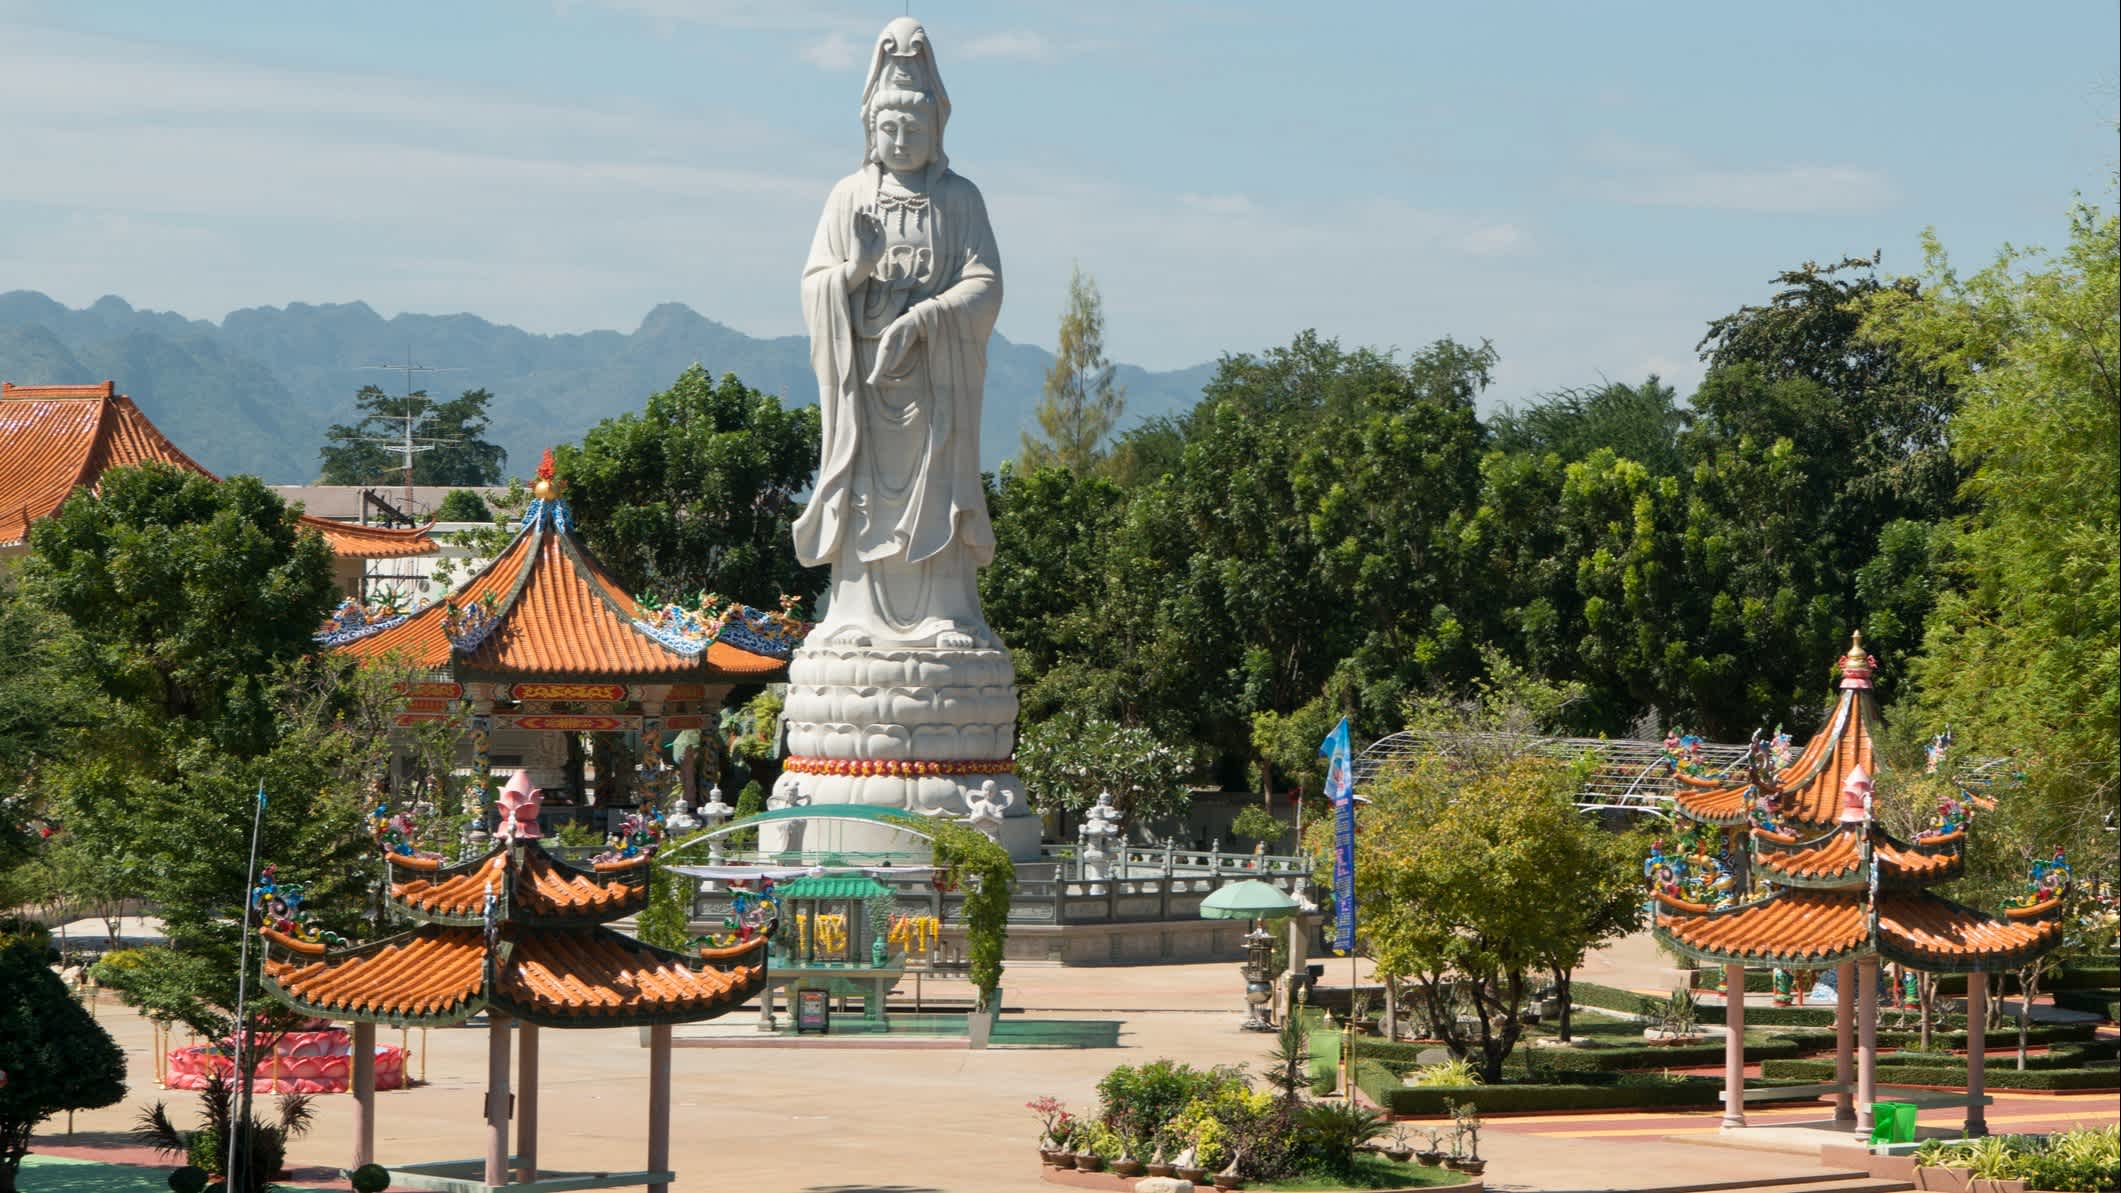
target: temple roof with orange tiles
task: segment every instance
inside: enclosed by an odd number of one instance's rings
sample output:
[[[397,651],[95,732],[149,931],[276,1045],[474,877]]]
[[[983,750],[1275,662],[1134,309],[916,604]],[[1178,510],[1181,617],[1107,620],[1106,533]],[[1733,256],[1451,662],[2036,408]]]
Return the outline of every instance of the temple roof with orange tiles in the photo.
[[[319,634],[319,643],[364,659],[389,656],[461,682],[569,681],[753,683],[779,680],[806,626],[786,613],[763,613],[738,604],[717,614],[671,606],[651,609],[623,591],[575,534],[570,508],[560,495],[548,452],[518,533],[508,547],[446,600],[412,613],[381,616],[346,610]]]
[[[1930,893],[1925,888],[1961,876],[1973,811],[1993,805],[1969,792],[1945,803],[1934,823],[1907,840],[1886,832],[1875,817],[1873,777],[1882,763],[1875,742],[1877,718],[1870,682],[1876,667],[1857,634],[1839,664],[1839,694],[1826,726],[1797,757],[1780,766],[1757,736],[1742,783],[1681,774],[1673,797],[1681,832],[1670,855],[1661,840],[1644,867],[1653,887],[1652,916],[1656,936],[1681,952],[1706,961],[1813,969],[1872,954],[1935,973],[1989,970],[2025,963],[2061,942],[2059,875],[2067,878],[2066,862],[2040,866],[2023,903],[1998,918]],[[1714,843],[1717,836],[1745,843],[1744,869],[1754,888],[1751,898],[1739,895],[1738,862]]]
[[[155,461],[218,480],[166,437],[126,395],[116,393],[114,381],[94,385],[20,386],[0,381],[0,549],[25,543],[30,525],[53,514],[77,487],[95,488],[105,470]],[[438,549],[426,528],[393,529],[340,522],[304,514],[299,524],[321,533],[336,556],[358,559],[387,559],[432,554]]]
[[[481,857],[453,864],[414,848],[394,831],[399,822],[379,808],[375,821],[389,869],[387,886],[392,907],[419,923],[410,931],[366,945],[334,948],[331,940],[305,931],[298,917],[268,915],[261,934],[268,945],[263,970],[267,991],[294,1009],[325,1018],[403,1025],[457,1023],[486,1008],[544,1026],[589,1027],[684,1022],[719,1016],[755,995],[766,980],[766,936],[742,948],[682,953],[651,946],[601,925],[644,908],[655,837],[583,868],[553,857],[535,836],[537,805],[533,792],[523,816],[505,820],[500,841]]]

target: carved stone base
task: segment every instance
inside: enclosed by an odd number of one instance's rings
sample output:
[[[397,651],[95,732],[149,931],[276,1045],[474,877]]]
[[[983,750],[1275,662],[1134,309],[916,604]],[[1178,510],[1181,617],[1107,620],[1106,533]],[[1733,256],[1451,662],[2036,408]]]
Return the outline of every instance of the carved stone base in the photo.
[[[769,804],[852,804],[904,809],[918,814],[962,817],[986,780],[1015,795],[1002,824],[1000,840],[1018,860],[1037,857],[1041,829],[1010,763],[1015,739],[1017,701],[1013,663],[1006,650],[806,644],[791,660],[784,716],[790,758],[825,762],[934,763],[947,774],[831,774],[790,766],[777,781]],[[765,829],[761,848],[871,852],[907,848],[907,838],[886,828],[845,822],[810,822],[799,829],[808,839],[794,844],[787,830]]]

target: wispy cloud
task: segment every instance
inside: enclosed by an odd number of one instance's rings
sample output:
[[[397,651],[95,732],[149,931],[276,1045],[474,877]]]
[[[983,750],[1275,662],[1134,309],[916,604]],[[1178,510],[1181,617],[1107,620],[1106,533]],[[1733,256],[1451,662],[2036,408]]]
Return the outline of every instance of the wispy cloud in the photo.
[[[971,37],[955,55],[971,60],[993,59],[1012,60],[1043,60],[1052,56],[1053,48],[1045,37],[1038,33],[1026,31],[1002,31]]]
[[[1741,167],[1720,167],[1702,163],[1683,150],[1606,136],[1587,145],[1584,157],[1596,174],[1587,181],[1590,191],[1606,199],[1633,205],[1774,214],[1846,215],[1876,213],[1899,201],[1898,190],[1884,172],[1868,166],[1805,163]]]
[[[853,67],[861,61],[862,45],[845,31],[835,31],[806,45],[798,53],[803,60],[823,70],[840,71]]]

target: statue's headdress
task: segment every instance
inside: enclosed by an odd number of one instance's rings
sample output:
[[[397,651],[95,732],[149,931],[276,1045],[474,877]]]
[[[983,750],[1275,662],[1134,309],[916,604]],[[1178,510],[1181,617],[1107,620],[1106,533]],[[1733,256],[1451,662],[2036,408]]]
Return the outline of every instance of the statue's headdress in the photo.
[[[879,99],[902,100],[905,93],[916,93],[933,106],[935,123],[934,152],[931,170],[940,171],[948,166],[942,140],[952,107],[928,36],[919,22],[909,16],[893,19],[880,33],[868,69],[860,105],[865,165],[875,163],[871,119]]]

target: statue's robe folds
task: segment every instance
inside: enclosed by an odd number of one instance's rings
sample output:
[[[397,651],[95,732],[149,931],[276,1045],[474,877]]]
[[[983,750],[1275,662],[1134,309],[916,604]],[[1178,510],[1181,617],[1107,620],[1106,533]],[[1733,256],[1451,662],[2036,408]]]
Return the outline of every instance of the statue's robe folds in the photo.
[[[832,566],[832,598],[823,629],[864,631],[882,643],[928,641],[952,629],[988,646],[976,592],[975,570],[992,559],[995,541],[979,472],[979,423],[988,343],[1002,298],[1001,270],[994,234],[977,187],[946,169],[935,171],[928,185],[928,277],[903,292],[896,310],[862,312],[863,295],[848,284],[843,266],[856,256],[855,212],[877,209],[882,172],[872,164],[840,181],[828,197],[803,274],[802,295],[820,397],[822,463],[812,498],[793,529],[797,555],[808,566]],[[878,334],[891,316],[910,311],[921,334],[896,379],[870,385]]]

